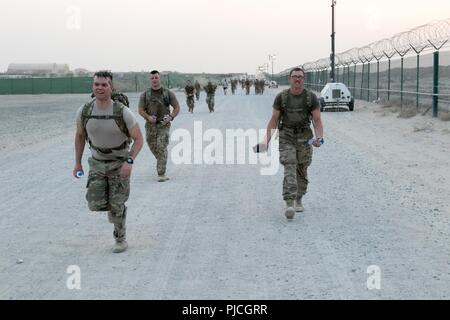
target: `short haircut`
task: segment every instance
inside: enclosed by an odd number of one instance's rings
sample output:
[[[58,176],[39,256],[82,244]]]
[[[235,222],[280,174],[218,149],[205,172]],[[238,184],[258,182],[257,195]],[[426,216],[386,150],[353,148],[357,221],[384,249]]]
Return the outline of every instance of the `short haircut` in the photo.
[[[98,71],[94,73],[94,78],[97,77],[108,78],[111,80],[111,84],[113,80],[113,75],[111,71],[103,70],[100,71]]]
[[[159,71],[155,70],[153,70],[149,73],[152,75],[157,74],[159,75]]]
[[[296,67],[292,69],[289,74],[289,77],[291,77],[292,73],[297,71],[301,71],[305,77],[305,73],[304,69],[303,69],[299,67]]]

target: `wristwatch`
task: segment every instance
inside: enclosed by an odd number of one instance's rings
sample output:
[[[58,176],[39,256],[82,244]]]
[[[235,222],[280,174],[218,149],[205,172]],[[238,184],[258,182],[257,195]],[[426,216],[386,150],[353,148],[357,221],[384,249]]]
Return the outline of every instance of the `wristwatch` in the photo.
[[[133,163],[134,165],[134,161],[133,158],[129,157],[128,156],[127,163],[132,165]]]

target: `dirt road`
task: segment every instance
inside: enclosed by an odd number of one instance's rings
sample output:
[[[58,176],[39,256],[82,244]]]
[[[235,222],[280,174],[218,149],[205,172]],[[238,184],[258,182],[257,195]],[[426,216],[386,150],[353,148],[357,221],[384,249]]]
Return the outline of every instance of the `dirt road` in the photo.
[[[284,219],[281,193],[282,169],[275,175],[263,177],[257,164],[168,164],[169,183],[156,182],[155,161],[146,145],[134,164],[129,203],[128,234],[129,250],[121,254],[110,253],[113,242],[112,228],[104,214],[90,213],[84,198],[86,179],[76,180],[71,175],[74,162],[73,136],[75,110],[87,99],[86,95],[4,96],[0,101],[0,213],[0,299],[390,299],[450,299],[450,129],[448,123],[421,116],[405,120],[376,105],[358,101],[353,113],[322,113],[326,141],[323,147],[315,150],[313,163],[309,170],[310,186],[304,201],[306,211],[289,223]],[[276,89],[267,91],[264,96],[244,95],[240,89],[236,96],[225,96],[218,90],[215,113],[208,114],[203,92],[193,115],[189,114],[182,93],[177,93],[183,109],[171,131],[184,128],[193,134],[195,121],[201,121],[203,129],[263,129],[269,118]],[[68,290],[68,266],[79,266],[81,289]],[[138,94],[130,94],[132,109],[136,111]],[[368,269],[377,269],[381,273],[369,274]],[[87,169],[88,149],[83,160]]]

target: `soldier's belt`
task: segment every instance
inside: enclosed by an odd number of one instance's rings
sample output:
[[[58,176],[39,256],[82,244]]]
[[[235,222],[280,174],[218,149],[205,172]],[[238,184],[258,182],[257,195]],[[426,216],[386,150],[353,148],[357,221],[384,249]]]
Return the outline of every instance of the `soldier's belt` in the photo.
[[[102,148],[94,146],[90,140],[89,139],[89,144],[91,148],[95,150],[104,154],[110,154],[114,151],[118,151],[126,149],[128,146],[128,141],[126,141],[122,144],[119,146],[111,148]]]
[[[285,127],[292,129],[296,128],[297,129],[305,129],[305,130],[310,128],[310,126],[298,125],[292,125],[284,124]]]
[[[291,126],[284,124],[283,123],[283,128],[285,128],[290,129],[294,131],[294,133],[302,132],[303,133],[310,129],[310,127],[298,126]]]
[[[94,160],[105,163],[109,163],[119,161],[125,161],[127,160],[123,158],[119,158],[114,160],[101,160],[97,159],[94,157],[92,157]]]

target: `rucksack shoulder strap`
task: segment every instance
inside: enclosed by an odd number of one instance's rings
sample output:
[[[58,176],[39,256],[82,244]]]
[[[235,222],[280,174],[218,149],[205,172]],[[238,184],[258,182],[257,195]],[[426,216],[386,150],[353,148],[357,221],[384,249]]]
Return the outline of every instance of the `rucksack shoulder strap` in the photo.
[[[128,129],[125,122],[123,114],[125,106],[122,104],[118,102],[114,101],[113,106],[113,111],[114,119],[117,125],[122,132],[129,138],[130,138],[129,130]]]
[[[169,106],[170,104],[170,94],[169,90],[163,87],[162,86],[163,99],[166,106]],[[144,92],[144,102],[145,106],[147,106],[148,98],[151,98],[152,94],[152,89],[150,88]]]
[[[162,86],[163,94],[163,98],[166,105],[166,106],[170,106],[170,91],[167,89],[163,87]]]
[[[129,101],[128,97],[124,94],[120,92],[113,92],[111,96],[111,97],[113,101],[117,101],[124,105],[125,107],[129,107]]]
[[[309,110],[312,106],[312,102],[313,100],[312,96],[313,92],[309,90],[307,90],[306,88],[304,89],[306,93],[306,103]]]
[[[147,107],[147,103],[148,99],[147,96],[149,93],[150,90],[150,96],[151,94],[151,88],[146,90],[145,90],[143,94],[143,98],[145,107]]]
[[[82,110],[81,117],[81,125],[84,131],[86,141],[88,138],[87,131],[86,127],[92,113],[95,102],[95,99],[92,100],[84,105]]]
[[[286,110],[288,101],[289,89],[286,89],[281,92],[281,103],[280,110],[282,113]]]

